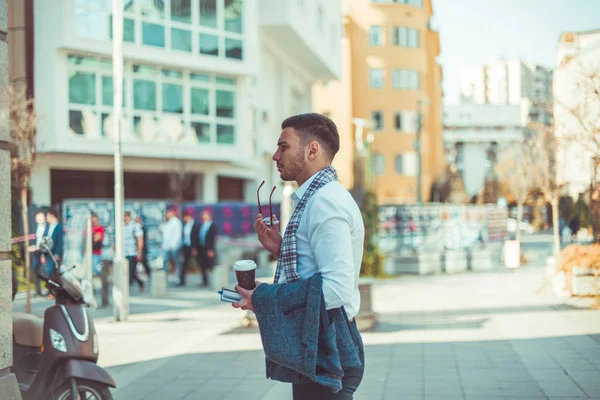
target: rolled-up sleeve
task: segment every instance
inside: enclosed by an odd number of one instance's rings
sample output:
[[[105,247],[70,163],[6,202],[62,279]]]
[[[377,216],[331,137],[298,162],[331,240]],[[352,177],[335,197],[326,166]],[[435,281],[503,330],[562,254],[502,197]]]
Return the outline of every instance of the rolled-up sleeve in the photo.
[[[314,253],[318,271],[322,274],[324,299],[328,309],[338,308],[350,302],[353,294],[355,275],[350,224],[350,218],[346,211],[340,207],[333,199],[325,197],[317,197],[312,205],[310,212],[310,219],[308,223],[308,228],[310,243]]]

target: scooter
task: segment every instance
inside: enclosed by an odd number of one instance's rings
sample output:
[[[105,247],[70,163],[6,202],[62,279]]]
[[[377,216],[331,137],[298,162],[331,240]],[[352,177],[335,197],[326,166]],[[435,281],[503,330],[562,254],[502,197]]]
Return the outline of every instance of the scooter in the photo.
[[[86,280],[80,280],[63,267],[59,267],[50,277],[38,272],[40,278],[44,280],[49,291],[56,300],[56,304],[45,311],[43,320],[29,314],[13,313],[13,363],[12,372],[17,376],[23,400],[84,400],[113,400],[110,389],[116,387],[114,380],[103,368],[97,365],[99,352],[98,337],[91,317],[88,313],[87,307],[96,308],[92,285]],[[42,252],[59,266],[50,250],[52,243],[51,238],[45,238],[40,245]]]

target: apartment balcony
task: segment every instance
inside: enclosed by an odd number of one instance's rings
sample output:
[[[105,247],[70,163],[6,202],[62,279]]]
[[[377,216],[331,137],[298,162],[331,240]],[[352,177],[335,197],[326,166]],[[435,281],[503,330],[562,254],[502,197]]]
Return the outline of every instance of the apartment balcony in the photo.
[[[318,7],[307,9],[301,7],[299,2],[293,1],[269,0],[261,0],[259,7],[259,21],[262,32],[268,35],[270,39],[283,49],[290,52],[296,63],[312,74],[314,79],[324,81],[338,79],[341,73],[341,58],[342,16],[340,2],[335,0],[324,2]]]

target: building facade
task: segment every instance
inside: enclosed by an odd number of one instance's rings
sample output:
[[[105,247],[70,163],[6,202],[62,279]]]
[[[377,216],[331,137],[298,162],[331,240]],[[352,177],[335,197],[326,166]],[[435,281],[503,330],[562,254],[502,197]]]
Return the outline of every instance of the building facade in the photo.
[[[589,188],[593,177],[594,167],[593,157],[600,155],[600,150],[597,139],[600,134],[600,96],[597,91],[600,86],[600,29],[591,31],[579,32],[563,32],[560,37],[557,49],[557,64],[554,81],[554,89],[555,97],[554,110],[556,133],[560,138],[577,140],[563,140],[558,156],[559,167],[558,171],[560,181],[566,183],[568,195],[577,199],[580,193],[586,192]]]
[[[456,166],[463,180],[466,192],[470,198],[479,194],[487,180],[494,178],[494,166],[498,159],[498,154],[504,149],[523,140],[524,128],[521,105],[464,103],[457,105],[444,105],[444,140],[446,151],[447,162]]]
[[[340,78],[341,7],[338,1],[307,0],[301,1],[201,0],[124,0],[123,53],[124,57],[122,137],[125,198],[168,199],[176,197],[188,201],[254,201],[257,184],[264,180],[270,185],[281,185],[270,157],[275,149],[281,121],[291,114],[310,111],[312,107],[311,88],[314,82]],[[30,23],[33,34],[32,71],[31,83],[40,120],[38,128],[38,159],[32,179],[33,199],[36,204],[56,204],[67,198],[112,198],[114,185],[113,170],[114,141],[113,137],[112,0],[65,0],[58,2],[27,0],[32,9]],[[280,189],[274,196],[275,201],[282,200]]]
[[[342,80],[324,85],[318,85],[313,92],[314,109],[329,115],[338,125],[342,139],[341,148],[335,164],[340,174],[341,181],[348,187],[358,184],[369,186],[374,190],[380,203],[411,203],[417,200],[417,180],[421,169],[422,199],[428,199],[431,185],[444,166],[442,133],[441,86],[442,70],[436,60],[440,52],[439,35],[429,27],[433,12],[430,0],[375,1],[371,0],[345,0],[344,5],[344,37],[342,41]],[[356,168],[353,160],[365,154],[366,179],[355,175],[355,171],[362,175],[361,170]],[[418,155],[415,147],[419,122],[421,112],[421,168],[418,168]]]

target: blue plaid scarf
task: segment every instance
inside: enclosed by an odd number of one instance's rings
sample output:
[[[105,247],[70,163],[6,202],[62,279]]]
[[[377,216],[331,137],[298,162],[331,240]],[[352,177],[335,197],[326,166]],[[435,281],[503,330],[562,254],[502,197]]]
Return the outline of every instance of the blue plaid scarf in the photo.
[[[276,271],[274,279],[274,283],[278,283],[283,272],[288,283],[294,282],[300,280],[297,269],[296,233],[306,206],[309,200],[316,191],[327,184],[338,179],[337,173],[332,166],[328,166],[317,173],[307,190],[296,206],[289,222],[286,228],[282,242]]]

